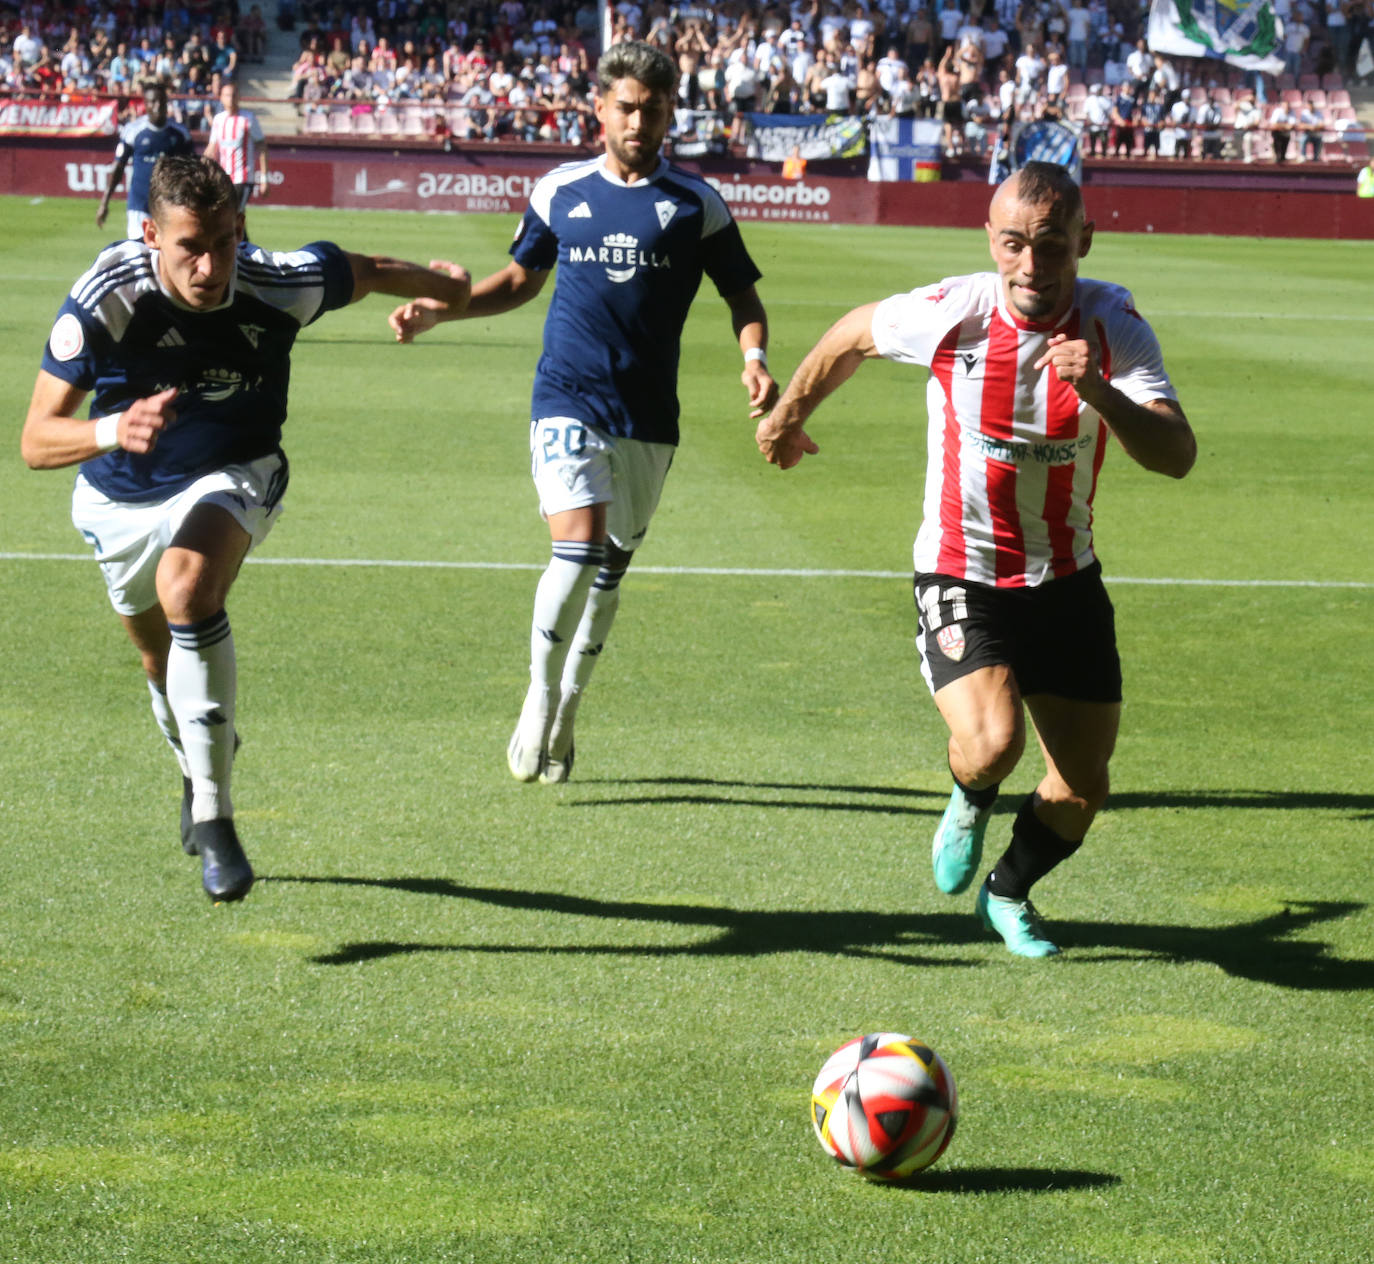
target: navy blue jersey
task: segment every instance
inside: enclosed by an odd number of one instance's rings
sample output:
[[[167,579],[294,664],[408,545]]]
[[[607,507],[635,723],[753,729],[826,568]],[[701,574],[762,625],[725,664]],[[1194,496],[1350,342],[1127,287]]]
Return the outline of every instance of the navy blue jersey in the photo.
[[[673,444],[678,442],[677,379],[681,333],[704,271],[724,297],[746,290],[760,277],[725,202],[702,178],[663,161],[653,174],[628,185],[607,171],[603,157],[562,165],[536,182],[510,253],[523,268],[542,271],[558,266],[558,275],[544,330],[543,351],[536,370],[532,407],[533,417],[571,416],[613,436]]]
[[[287,405],[291,348],[299,329],[326,311],[347,305],[353,294],[352,269],[344,252],[333,243],[317,242],[290,253],[272,253],[247,243],[241,244],[225,303],[209,311],[192,311],[169,296],[159,280],[157,252],[134,239],[106,248],[68,294],[43,352],[42,369],[79,389],[94,392],[90,416],[117,414],[136,400],[175,386],[177,415],[150,454],[138,455],[118,449],[81,465],[87,480],[111,499],[127,501],[161,500],[208,472],[278,451]]]
[[[149,184],[153,166],[161,155],[191,156],[195,153],[189,134],[177,123],[169,121],[161,128],[154,127],[144,115],[127,124],[121,129],[115,153],[116,162],[125,160],[127,210],[147,212]]]

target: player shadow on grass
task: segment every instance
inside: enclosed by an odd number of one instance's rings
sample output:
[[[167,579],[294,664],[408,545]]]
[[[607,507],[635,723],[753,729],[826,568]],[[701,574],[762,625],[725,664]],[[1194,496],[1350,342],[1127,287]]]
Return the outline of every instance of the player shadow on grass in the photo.
[[[924,913],[741,910],[718,906],[604,900],[558,893],[471,886],[445,879],[412,877],[385,878],[282,876],[271,881],[354,886],[473,901],[533,913],[718,929],[715,937],[684,944],[550,943],[424,943],[381,940],[350,943],[312,959],[316,964],[341,965],[418,953],[557,954],[593,956],[755,956],[807,952],[877,959],[905,966],[973,967],[979,960],[921,953],[919,949],[992,944],[970,912]],[[1118,960],[1155,960],[1178,964],[1209,962],[1233,976],[1296,990],[1374,991],[1374,962],[1330,956],[1324,943],[1290,938],[1297,932],[1356,913],[1366,906],[1355,902],[1293,901],[1267,916],[1234,925],[1202,927],[1055,920],[1055,939],[1069,952],[1057,965]]]
[[[820,810],[940,816],[948,803],[947,792],[879,786],[733,780],[691,776],[579,779],[577,786],[632,786],[697,787],[697,794],[674,792],[614,798],[577,799],[568,806],[589,807],[654,804],[659,805],[687,804],[759,807],[801,807]],[[1170,808],[1323,811],[1350,811],[1358,821],[1374,819],[1374,794],[1236,789],[1232,790],[1130,791],[1112,792],[1105,811]],[[741,789],[853,794],[929,800],[931,805],[874,805],[855,803],[747,799],[715,792]]]

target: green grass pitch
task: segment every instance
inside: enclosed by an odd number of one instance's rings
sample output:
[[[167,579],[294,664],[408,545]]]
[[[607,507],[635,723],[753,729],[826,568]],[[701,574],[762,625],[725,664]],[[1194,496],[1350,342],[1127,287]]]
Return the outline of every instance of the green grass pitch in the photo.
[[[948,1264],[1297,1264],[1369,1258],[1374,1197],[1371,587],[1370,244],[1101,235],[1083,271],[1127,284],[1156,328],[1201,446],[1196,471],[1176,484],[1109,454],[1098,497],[1099,545],[1116,604],[1128,693],[1111,802],[1080,854],[1036,891],[1067,952],[1049,964],[1014,960],[930,881],[928,840],[947,793],[942,728],[917,676],[907,581],[923,464],[923,375],[872,363],[814,419],[820,455],[783,474],[757,458],[723,304],[706,288],[687,327],[682,384],[685,441],[580,722],[576,780],[558,789],[516,785],[502,755],[523,691],[530,595],[548,546],[527,478],[527,398],[545,302],[495,321],[446,327],[412,348],[389,344],[382,298],[327,317],[298,340],[287,445],[294,467],[286,514],[232,596],[244,743],[235,784],[241,830],[262,880],[242,906],[211,908],[176,837],[179,778],[152,724],[135,662],[67,516],[71,474],[26,471],[17,441],[42,343],[63,293],[103,243],[90,202],[0,200],[0,361],[10,445],[0,472],[0,1254],[3,1264],[157,1263],[820,1264],[916,1259]],[[947,1059],[962,1092],[961,1128],[942,1162],[914,1189],[873,1187],[836,1168],[811,1137],[806,1095],[824,1056],[850,1036],[884,1028],[922,1036]],[[772,321],[773,370],[784,378],[827,325],[850,306],[987,263],[983,232],[746,225]],[[514,219],[253,210],[254,239],[280,249],[325,236],[354,249],[498,268]],[[989,834],[993,854],[1040,765],[1027,754]]]

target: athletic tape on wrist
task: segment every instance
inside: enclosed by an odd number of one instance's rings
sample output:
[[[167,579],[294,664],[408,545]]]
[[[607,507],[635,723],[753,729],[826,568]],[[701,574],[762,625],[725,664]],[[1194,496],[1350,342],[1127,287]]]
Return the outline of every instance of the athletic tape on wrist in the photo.
[[[765,368],[767,365],[767,355],[765,349],[761,347],[750,347],[743,353],[746,364],[753,361],[759,361]]]
[[[123,412],[99,418],[95,424],[95,442],[98,449],[102,452],[109,452],[119,447],[118,430],[119,423],[123,416]]]

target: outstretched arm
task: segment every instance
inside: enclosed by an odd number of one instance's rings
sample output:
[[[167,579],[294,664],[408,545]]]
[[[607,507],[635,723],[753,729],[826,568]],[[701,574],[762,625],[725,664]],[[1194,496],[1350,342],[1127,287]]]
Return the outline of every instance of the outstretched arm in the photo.
[[[1102,377],[1094,350],[1085,340],[1070,340],[1062,333],[1051,338],[1046,353],[1033,365],[1037,369],[1051,367],[1061,381],[1068,382],[1083,401],[1098,412],[1131,458],[1149,470],[1177,478],[1185,477],[1194,464],[1197,453],[1196,439],[1178,402],[1162,397],[1141,404],[1132,400]]]
[[[425,299],[441,304],[447,310],[456,309],[460,312],[466,305],[471,289],[469,273],[459,265],[435,262],[427,268],[419,264],[382,256],[367,256],[346,252],[353,274],[354,286],[352,302],[356,302],[374,293],[413,299]]]
[[[766,313],[755,287],[751,285],[747,289],[728,296],[725,300],[730,309],[733,329],[745,359],[741,380],[747,391],[751,409],[750,418],[759,418],[772,408],[778,397],[778,386],[768,370],[766,357],[768,334]]]
[[[115,188],[118,184],[128,163],[128,154],[124,152],[121,145],[121,150],[110,173],[106,186],[97,209],[95,220],[97,228],[103,228],[106,220],[111,199]]]
[[[118,447],[134,453],[145,454],[153,450],[162,431],[175,419],[175,387],[132,403],[121,413],[93,420],[78,419],[75,415],[87,393],[43,370],[39,371],[21,437],[21,456],[32,469],[56,469],[82,462]]]
[[[497,315],[513,309],[533,299],[541,290],[549,275],[547,271],[529,271],[512,259],[499,271],[488,276],[470,287],[470,297],[464,305],[456,309],[422,296],[395,309],[388,318],[398,342],[407,343],[443,321]],[[431,268],[439,269],[456,267],[441,261],[432,261]]]
[[[759,423],[755,440],[766,460],[784,469],[794,467],[805,454],[814,454],[820,450],[803,429],[804,424],[821,402],[852,376],[865,359],[878,356],[871,329],[875,303],[853,309],[833,325],[801,362],[773,411]]]

